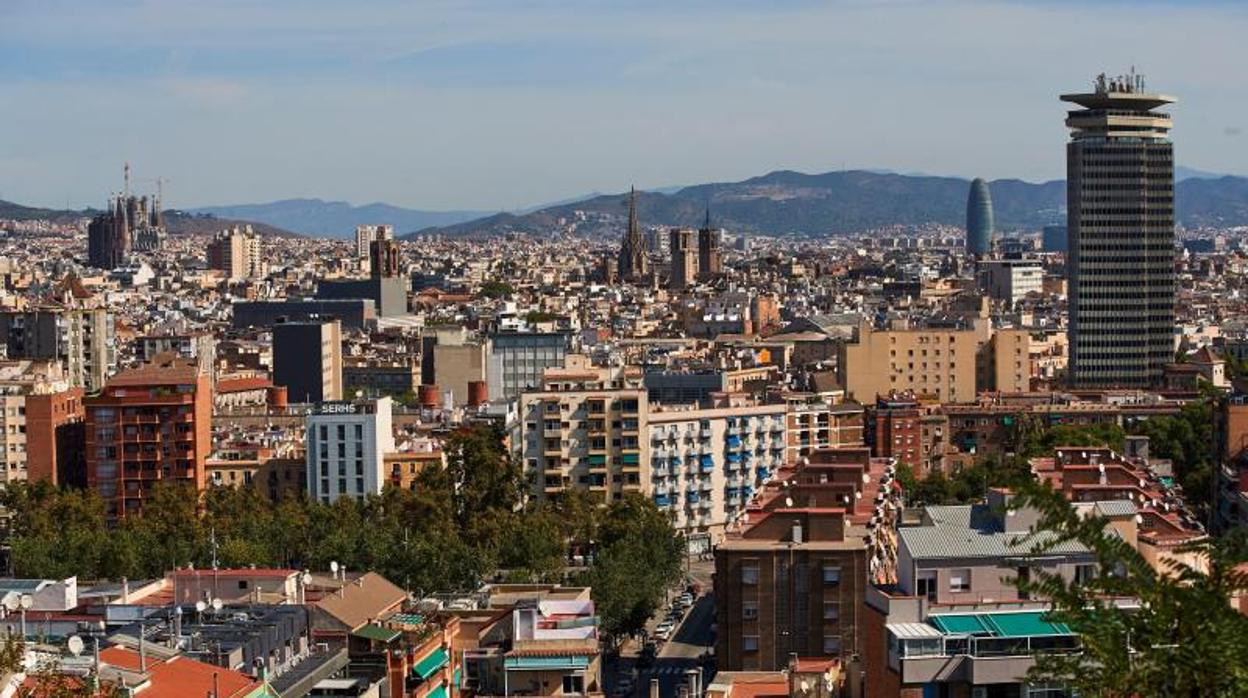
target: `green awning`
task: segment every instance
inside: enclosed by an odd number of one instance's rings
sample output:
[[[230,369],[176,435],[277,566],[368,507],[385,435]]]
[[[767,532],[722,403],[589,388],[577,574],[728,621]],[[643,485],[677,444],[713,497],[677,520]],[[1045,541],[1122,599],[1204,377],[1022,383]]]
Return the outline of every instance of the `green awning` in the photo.
[[[353,635],[366,639],[384,643],[388,643],[393,641],[401,636],[401,632],[373,624],[367,624],[356,630]]]
[[[606,465],[606,456],[601,454],[592,454],[588,456],[588,463],[591,465]]]
[[[440,685],[431,692],[427,694],[427,698],[447,698],[447,691],[445,685]]]
[[[541,670],[586,668],[589,664],[589,657],[578,655],[552,655],[550,656],[530,656],[506,657],[504,661],[505,670]]]
[[[623,454],[621,458],[622,463],[626,465],[635,465],[639,464],[639,454],[633,453]]]
[[[440,647],[417,663],[414,668],[414,672],[422,679],[427,679],[435,673],[447,665],[449,658],[445,649]]]
[[[1065,624],[1051,622],[1045,619],[1046,612],[1039,611],[1009,613],[937,615],[929,617],[929,622],[945,634],[964,634],[997,637],[1035,637],[1073,635],[1071,629]]]
[[[453,673],[453,679],[452,686],[458,688],[461,682],[461,670],[458,666]]]
[[[981,620],[981,615],[940,615],[929,617],[930,623],[946,634],[992,634],[993,630],[985,625]]]
[[[1055,623],[1045,620],[1045,612],[1023,612],[1021,613],[1011,613],[989,614],[985,617],[995,628],[1000,636],[1007,637],[1025,637],[1067,635],[1073,634],[1070,628],[1062,623]]]

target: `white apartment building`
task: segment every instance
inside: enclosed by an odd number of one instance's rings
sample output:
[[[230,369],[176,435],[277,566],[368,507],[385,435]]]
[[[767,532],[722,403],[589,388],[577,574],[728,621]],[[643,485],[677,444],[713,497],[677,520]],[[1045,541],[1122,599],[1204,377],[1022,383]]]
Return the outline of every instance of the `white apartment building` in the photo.
[[[340,401],[320,403],[306,419],[306,434],[307,450],[306,461],[308,493],[311,498],[327,504],[343,496],[363,499],[368,493],[379,494],[385,482],[384,455],[395,450],[392,426],[392,402],[388,396],[378,399],[352,402]]]
[[[725,394],[720,403],[708,408],[650,408],[648,417],[650,490],[657,505],[670,512],[675,528],[685,533],[691,554],[706,552],[723,535],[724,527],[742,514],[753,493],[779,469],[820,448],[862,444],[862,406],[839,403],[839,396],[789,395],[780,403],[756,404],[739,395]]]

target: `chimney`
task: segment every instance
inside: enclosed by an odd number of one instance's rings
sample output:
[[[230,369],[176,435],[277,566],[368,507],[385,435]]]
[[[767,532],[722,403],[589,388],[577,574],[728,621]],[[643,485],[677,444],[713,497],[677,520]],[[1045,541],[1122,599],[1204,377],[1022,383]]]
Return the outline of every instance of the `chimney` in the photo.
[[[138,640],[140,663],[140,671],[144,673],[146,672],[146,648],[144,636],[145,634],[143,623],[140,623]]]
[[[128,579],[124,575],[121,579],[121,601],[123,604],[128,603],[129,589]],[[175,572],[176,575],[176,569]]]

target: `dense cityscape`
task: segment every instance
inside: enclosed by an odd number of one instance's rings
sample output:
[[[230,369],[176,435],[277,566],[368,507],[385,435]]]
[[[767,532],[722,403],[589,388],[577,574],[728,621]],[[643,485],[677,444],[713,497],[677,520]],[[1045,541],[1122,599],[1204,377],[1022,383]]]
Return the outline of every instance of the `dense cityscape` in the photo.
[[[316,235],[254,207],[223,213],[171,208],[164,178],[119,161],[114,186],[85,211],[0,204],[0,696],[480,698],[503,696],[1038,698],[1248,695],[1248,221],[1222,214],[1240,177],[1181,177],[1175,164],[1171,97],[1131,70],[1078,85],[1050,85],[1051,119],[1065,128],[1065,182],[1023,195],[1020,180],[939,178],[844,169],[819,176],[782,171],[744,182],[601,194],[515,213],[450,217],[418,228],[377,215]],[[879,214],[848,213],[857,186]]]

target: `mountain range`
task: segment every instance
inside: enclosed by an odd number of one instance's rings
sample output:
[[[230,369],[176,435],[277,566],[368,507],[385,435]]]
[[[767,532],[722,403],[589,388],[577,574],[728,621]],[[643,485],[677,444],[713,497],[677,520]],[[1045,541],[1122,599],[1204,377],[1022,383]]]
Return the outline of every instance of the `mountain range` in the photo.
[[[237,225],[250,225],[259,235],[283,237],[303,237],[300,233],[258,221],[216,217],[208,214],[197,214],[185,211],[171,209],[164,212],[166,226],[171,234],[210,234],[225,228]],[[86,209],[78,211],[29,207],[0,199],[0,219],[21,220],[46,220],[65,223],[70,223],[85,217],[90,217],[102,212],[95,209]]]
[[[706,184],[684,187],[671,193],[645,192],[637,194],[638,217],[646,224],[698,226],[709,212],[715,226],[738,232],[772,234],[833,235],[897,225],[964,224],[968,179],[857,170],[810,174],[788,171],[778,171],[739,182]],[[577,229],[587,234],[619,234],[621,217],[626,212],[626,194],[615,194],[549,207],[525,214],[498,214],[471,221],[417,231],[412,235],[485,236],[515,232],[536,233],[547,231],[578,215],[586,219]],[[1179,223],[1187,227],[1248,225],[1248,178],[1202,173],[1179,180],[1176,186],[1176,210]],[[996,226],[1003,233],[1065,222],[1065,181],[1033,183],[1012,179],[990,181]]]
[[[374,203],[356,206],[343,201],[326,201],[314,198],[285,199],[268,203],[201,207],[189,210],[195,214],[206,214],[218,217],[254,221],[313,236],[336,237],[352,237],[357,224],[391,224],[399,231],[410,231],[430,227],[451,225],[485,217],[489,212],[471,211],[432,211],[409,209],[382,203]]]
[[[742,181],[656,189],[637,193],[639,218],[648,225],[699,226],[709,213],[714,225],[738,233],[832,235],[898,225],[964,224],[968,179],[872,170],[849,170],[812,174],[781,170]],[[556,228],[563,222],[577,217],[579,233],[619,235],[626,208],[627,194],[592,194],[512,212],[434,211],[403,208],[382,203],[355,206],[346,202],[315,199],[290,199],[271,203],[205,207],[165,213],[172,233],[210,232],[238,223],[249,222],[262,234],[349,237],[359,223],[389,223],[409,238],[416,235],[487,236],[517,232],[541,234]],[[1176,216],[1184,227],[1248,225],[1248,179],[1180,167],[1176,169]],[[1058,180],[1034,184],[1013,178],[989,182],[997,228],[1006,233],[1065,221],[1065,182]],[[0,201],[0,218],[72,220],[95,212],[32,208]]]

